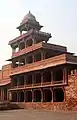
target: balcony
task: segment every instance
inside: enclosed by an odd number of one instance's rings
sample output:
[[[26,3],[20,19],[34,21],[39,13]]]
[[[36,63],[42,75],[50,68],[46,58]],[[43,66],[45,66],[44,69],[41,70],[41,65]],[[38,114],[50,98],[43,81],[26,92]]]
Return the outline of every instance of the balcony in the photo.
[[[43,84],[39,83],[35,83],[34,82],[33,87],[36,86],[41,86]]]
[[[37,44],[35,44],[33,45],[23,49],[18,51],[19,52],[13,52],[12,54],[12,58],[15,57],[25,54],[38,49],[42,47],[42,42],[41,42]]]
[[[11,89],[25,89],[38,88],[43,87],[41,88],[46,87],[55,86],[62,85],[66,85],[66,83],[64,83],[63,79],[62,81],[58,81],[48,82],[39,83],[29,84],[16,86],[12,86]]]
[[[14,68],[13,67],[10,75],[10,76],[14,75],[28,72],[38,70],[45,69],[49,67],[57,66],[58,65],[65,64],[66,62],[66,54],[61,54],[63,55],[59,55],[51,58],[46,59],[36,62],[29,64],[23,65],[25,66],[21,66]]]
[[[22,55],[26,53],[28,53],[41,48],[49,49],[54,51],[55,50],[61,51],[62,52],[66,52],[67,51],[66,47],[60,46],[61,45],[56,45],[48,43],[41,42],[39,43],[34,44],[31,46],[25,47],[24,49],[20,50],[17,52],[13,52],[12,54],[12,58],[15,57]]]

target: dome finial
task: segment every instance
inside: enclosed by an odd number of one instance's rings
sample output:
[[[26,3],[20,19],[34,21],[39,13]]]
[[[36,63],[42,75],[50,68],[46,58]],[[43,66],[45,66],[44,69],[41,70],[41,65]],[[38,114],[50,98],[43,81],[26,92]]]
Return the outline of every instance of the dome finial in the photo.
[[[30,15],[30,11],[29,9],[29,13]]]

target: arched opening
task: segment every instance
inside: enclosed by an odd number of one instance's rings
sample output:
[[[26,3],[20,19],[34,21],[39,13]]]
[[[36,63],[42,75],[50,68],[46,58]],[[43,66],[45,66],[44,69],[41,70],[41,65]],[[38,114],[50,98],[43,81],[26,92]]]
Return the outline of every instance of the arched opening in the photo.
[[[39,90],[35,90],[34,93],[34,102],[41,102],[41,91]]]
[[[62,88],[58,88],[54,90],[54,102],[63,102],[64,98],[64,93]]]
[[[21,66],[25,65],[25,57],[21,57],[19,61],[19,66]]]
[[[45,54],[45,59],[47,59],[54,56],[54,53],[49,51],[48,49]]]
[[[27,84],[32,84],[32,74],[27,74],[26,84],[29,85]]]
[[[35,76],[34,82],[35,84],[40,83],[41,83],[41,74],[40,73],[36,73]]]
[[[57,69],[59,70],[56,70],[52,73],[54,73],[54,81],[62,81],[63,79],[63,73],[62,69]]]
[[[41,53],[38,53],[34,56],[35,60],[34,58],[35,62],[42,60],[41,59]]]
[[[24,75],[20,75],[19,78],[19,85],[24,85]]]
[[[17,77],[15,76],[13,77],[12,78],[12,87],[17,86]]]
[[[33,60],[32,56],[27,56],[26,62],[29,64],[33,62]]]
[[[32,92],[30,91],[26,91],[25,93],[26,95],[26,97],[25,101],[28,102],[32,102]]]
[[[24,92],[22,91],[21,90],[18,94],[18,101],[20,102],[24,102]]]
[[[7,88],[5,86],[4,91],[4,100],[7,100]]]
[[[43,77],[43,82],[51,82],[51,71],[49,70],[45,71],[44,70]]]
[[[13,50],[13,52],[18,52],[19,50],[19,46],[17,45],[12,48]]]
[[[12,92],[12,102],[17,102],[17,92]]]
[[[14,68],[15,68],[19,66],[19,62],[18,59],[14,59],[12,62],[13,69]]]
[[[51,102],[52,98],[52,93],[50,89],[46,89],[44,90],[43,91],[43,102]]]
[[[19,46],[20,51],[21,50],[25,48],[25,42],[21,42]]]
[[[32,46],[33,42],[31,38],[30,40],[27,40],[26,43],[26,47]]]

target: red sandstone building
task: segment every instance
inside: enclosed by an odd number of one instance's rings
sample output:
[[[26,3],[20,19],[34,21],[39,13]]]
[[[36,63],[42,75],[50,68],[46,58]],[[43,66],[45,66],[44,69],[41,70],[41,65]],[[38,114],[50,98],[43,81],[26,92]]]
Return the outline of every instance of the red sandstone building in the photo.
[[[12,102],[18,103],[23,102],[27,105],[27,103],[34,104],[38,103],[39,102],[40,104],[47,103],[49,103],[48,102],[52,104],[55,102],[60,102],[64,103],[73,99],[75,100],[76,94],[76,87],[77,89],[76,83],[76,79],[77,57],[72,53],[67,52],[67,48],[63,46],[52,44],[48,43],[49,38],[53,37],[51,35],[51,34],[40,31],[43,26],[38,23],[40,22],[37,22],[35,16],[34,16],[29,12],[24,18],[20,24],[17,28],[20,32],[20,36],[8,42],[12,49],[12,57],[7,61],[11,61],[11,64],[3,66],[1,71],[0,72],[0,100],[9,100]],[[22,32],[25,31],[25,33]]]

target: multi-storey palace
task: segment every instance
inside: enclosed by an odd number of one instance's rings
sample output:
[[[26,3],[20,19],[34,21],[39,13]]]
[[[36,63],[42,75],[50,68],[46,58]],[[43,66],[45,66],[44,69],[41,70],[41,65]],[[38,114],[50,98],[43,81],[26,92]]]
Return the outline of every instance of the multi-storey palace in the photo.
[[[51,38],[52,37],[50,33],[46,33],[41,31],[42,26],[43,27],[36,19],[34,15],[33,15],[29,12],[24,18],[20,24],[17,28],[20,32],[20,36],[19,36],[12,40],[8,42],[12,49],[12,57],[7,61],[11,61],[11,64],[8,64],[3,66],[1,71],[0,72],[0,99],[1,101],[8,100],[11,102],[18,103],[22,102],[26,104],[27,106],[27,103],[34,104],[39,102],[41,104],[45,103],[49,103],[54,104],[54,102],[56,103],[61,102],[63,103],[73,98],[74,98],[74,102],[75,100],[74,95],[76,98],[76,76],[77,60],[77,56],[74,55],[74,53],[67,52],[67,48],[63,46],[52,44],[48,43],[49,38]],[[73,89],[74,87],[75,89],[74,91]]]

